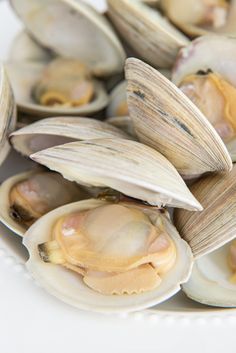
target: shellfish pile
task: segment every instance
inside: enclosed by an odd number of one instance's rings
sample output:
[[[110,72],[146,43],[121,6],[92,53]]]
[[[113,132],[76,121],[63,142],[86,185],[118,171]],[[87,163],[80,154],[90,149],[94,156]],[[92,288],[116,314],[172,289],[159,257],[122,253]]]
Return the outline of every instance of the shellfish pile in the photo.
[[[30,255],[26,266],[33,277],[52,295],[78,308],[103,312],[135,311],[159,304],[183,290],[190,299],[212,306],[236,307],[236,165],[236,55],[236,2],[220,0],[189,1],[183,0],[108,0],[108,12],[101,14],[81,0],[9,0],[10,6],[25,27],[13,41],[7,61],[0,63],[0,163],[5,166],[11,147],[20,158],[33,160],[33,167],[3,181],[0,187],[0,221],[21,238]]]

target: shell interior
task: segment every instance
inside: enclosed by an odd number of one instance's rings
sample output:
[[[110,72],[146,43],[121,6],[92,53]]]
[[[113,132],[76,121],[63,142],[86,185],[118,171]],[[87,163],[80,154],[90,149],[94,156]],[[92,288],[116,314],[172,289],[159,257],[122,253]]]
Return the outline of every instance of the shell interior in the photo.
[[[28,125],[10,135],[10,141],[14,148],[22,154],[28,156],[31,154],[50,147],[74,141],[95,139],[98,138],[122,138],[131,139],[131,137],[121,130],[107,123],[93,119],[82,117],[57,117],[53,118],[49,118],[40,120],[32,124]]]
[[[188,282],[183,285],[183,289],[187,296],[198,302],[209,305],[223,307],[236,307],[236,285],[230,282],[230,278],[232,275],[228,263],[229,243],[209,254],[204,256],[195,262],[191,276]]]
[[[13,41],[9,51],[8,60],[11,61],[30,61],[47,62],[51,60],[53,56],[53,54],[48,50],[40,45],[24,30],[23,30],[17,34]]]

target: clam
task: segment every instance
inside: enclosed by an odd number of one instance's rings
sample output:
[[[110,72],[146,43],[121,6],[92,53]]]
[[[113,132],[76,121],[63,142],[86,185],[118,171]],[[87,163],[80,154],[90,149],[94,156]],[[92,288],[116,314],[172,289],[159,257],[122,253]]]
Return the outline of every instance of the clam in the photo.
[[[28,269],[44,288],[60,299],[78,308],[106,312],[138,310],[162,302],[180,290],[180,284],[188,279],[192,265],[192,252],[187,243],[181,239],[171,223],[168,213],[160,207],[164,205],[183,207],[193,210],[201,210],[201,205],[192,196],[175,169],[162,155],[148,147],[137,142],[123,139],[97,139],[80,142],[74,142],[54,147],[36,153],[30,158],[54,170],[59,171],[65,178],[87,186],[108,187],[123,194],[117,197],[107,194],[101,195],[99,199],[91,199],[64,206],[47,214],[34,224],[27,232],[24,243],[30,254],[30,259],[27,264]]]
[[[0,221],[17,234],[23,236],[29,226],[30,226],[39,218],[43,215],[56,208],[63,205],[86,198],[88,195],[84,190],[75,184],[63,179],[59,174],[36,169],[16,175],[9,178],[2,183],[0,187]]]
[[[10,141],[15,150],[16,150],[25,156],[30,156],[31,154],[50,147],[73,141],[96,139],[97,138],[122,138],[131,139],[130,136],[121,130],[105,122],[99,121],[94,119],[82,117],[54,117],[40,120],[24,127],[14,132],[10,136]]]
[[[159,153],[151,148],[140,143],[134,141],[123,139],[96,139],[80,142],[73,142],[40,151],[30,156],[35,161],[46,166],[53,171],[57,171],[63,175],[66,179],[77,182],[82,185],[100,187],[109,187],[118,191],[130,197],[140,199],[152,205],[161,206],[165,205],[177,207],[182,207],[192,210],[201,210],[202,208],[198,201],[192,196],[181,177],[169,161]]]
[[[126,78],[128,82],[128,102],[129,112],[134,124],[135,130],[140,141],[150,146],[159,151],[168,158],[184,178],[193,178],[208,172],[226,172],[231,170],[232,166],[232,161],[222,140],[210,123],[195,105],[171,82],[156,70],[147,64],[135,58],[129,58],[126,64]]]
[[[14,92],[19,111],[38,117],[62,115],[91,115],[101,110],[107,106],[108,102],[108,97],[103,84],[99,81],[92,78],[85,65],[78,60],[57,58],[47,64],[40,62],[21,61],[9,62],[6,66],[7,70]]]
[[[24,244],[28,249],[30,256],[26,266],[35,279],[50,293],[63,301],[80,309],[102,312],[116,312],[140,310],[164,301],[180,290],[180,284],[188,279],[192,265],[192,253],[187,243],[182,240],[166,215],[157,209],[130,202],[126,203],[110,203],[106,201],[90,199],[65,206],[51,212],[36,222],[28,231],[24,239]]]
[[[236,31],[235,19],[236,9],[236,1],[234,0],[226,1],[228,0],[201,0],[197,1],[193,0],[160,0],[161,6],[164,12],[172,22],[184,32],[189,35],[195,37],[213,32],[214,33],[233,35]]]
[[[108,15],[114,25],[121,36],[141,58],[155,67],[166,68],[170,68],[174,62],[179,49],[188,44],[189,40],[160,14],[157,9],[154,9],[143,2],[138,0],[108,0]]]
[[[180,51],[173,73],[173,81],[193,102],[204,114],[215,128],[218,133],[224,141],[233,161],[236,161],[236,129],[235,116],[236,82],[234,72],[235,70],[234,66],[236,51],[236,39],[213,35],[204,36],[192,42],[191,45]],[[224,49],[222,52],[222,46]]]
[[[49,62],[53,57],[53,55],[48,49],[44,48],[40,45],[24,30],[21,30],[16,36],[11,45],[8,57],[9,61],[30,61]]]
[[[191,192],[196,196],[201,203],[204,209],[201,213],[194,213],[180,210],[176,210],[174,216],[176,226],[181,236],[187,241],[191,248],[196,259],[190,279],[183,287],[186,294],[191,298],[205,304],[225,307],[236,306],[236,291],[234,271],[235,271],[235,241],[230,241],[235,238],[236,222],[235,218],[236,206],[236,164],[228,175],[210,175],[195,182],[190,188]]]
[[[125,53],[119,40],[109,23],[103,15],[97,12],[90,6],[79,0],[10,0],[12,7],[24,24],[27,30],[38,43],[54,52],[59,56],[76,59],[87,65],[93,75],[101,77],[107,76],[122,71],[125,58]]]
[[[12,91],[6,71],[4,67],[0,63],[0,113],[1,117],[0,122],[0,165],[4,161],[8,154],[10,150],[10,146],[8,140],[8,135],[14,130],[16,123],[16,109],[14,97]]]

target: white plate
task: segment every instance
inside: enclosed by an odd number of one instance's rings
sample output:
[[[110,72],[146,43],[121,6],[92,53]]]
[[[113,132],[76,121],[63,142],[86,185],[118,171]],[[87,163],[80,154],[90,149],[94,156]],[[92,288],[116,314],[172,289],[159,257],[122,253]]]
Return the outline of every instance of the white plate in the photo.
[[[212,308],[200,305],[189,300],[181,293],[158,307],[141,312],[124,315],[114,315],[106,316],[83,312],[76,310],[52,297],[39,287],[29,275],[26,270],[24,265],[27,258],[27,252],[21,244],[21,239],[0,224],[0,347],[2,353],[37,353],[48,352],[67,353],[106,352],[146,352],[157,351],[159,347],[161,352],[173,352],[178,346],[183,352],[185,347],[191,349],[191,353],[200,352],[204,353],[214,349],[216,353],[224,350],[228,353],[235,352],[234,345],[234,338],[236,319],[235,311]],[[0,1],[0,59],[6,59],[10,43],[21,26],[11,11],[6,1]],[[7,177],[30,167],[30,162],[20,157],[13,151],[7,160],[0,169],[0,183]],[[101,8],[104,8],[104,1],[90,0]],[[214,334],[214,339],[211,341],[206,338]],[[205,341],[203,349],[200,334]],[[204,329],[207,323],[208,330]]]

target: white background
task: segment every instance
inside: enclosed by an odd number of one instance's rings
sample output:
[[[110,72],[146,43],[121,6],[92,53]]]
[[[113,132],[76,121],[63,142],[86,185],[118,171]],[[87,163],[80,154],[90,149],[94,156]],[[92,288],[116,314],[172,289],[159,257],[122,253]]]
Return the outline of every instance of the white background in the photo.
[[[236,353],[235,336],[236,316],[235,312],[202,311],[202,307],[195,306],[195,313],[189,312],[191,304],[181,313],[181,296],[179,300],[179,312],[171,311],[172,302],[168,303],[157,310],[118,316],[116,315],[106,316],[78,311],[60,302],[48,295],[34,283],[25,270],[24,265],[27,255],[20,243],[20,239],[9,233],[4,227],[0,226],[0,353],[80,353],[109,352],[114,353],[145,352],[171,352]],[[0,59],[6,58],[10,42],[20,26],[4,0],[0,4]],[[14,171],[22,167],[21,161],[13,155],[3,166],[0,170],[0,181],[11,172],[14,164]],[[101,8],[104,8],[104,2],[92,1]]]

